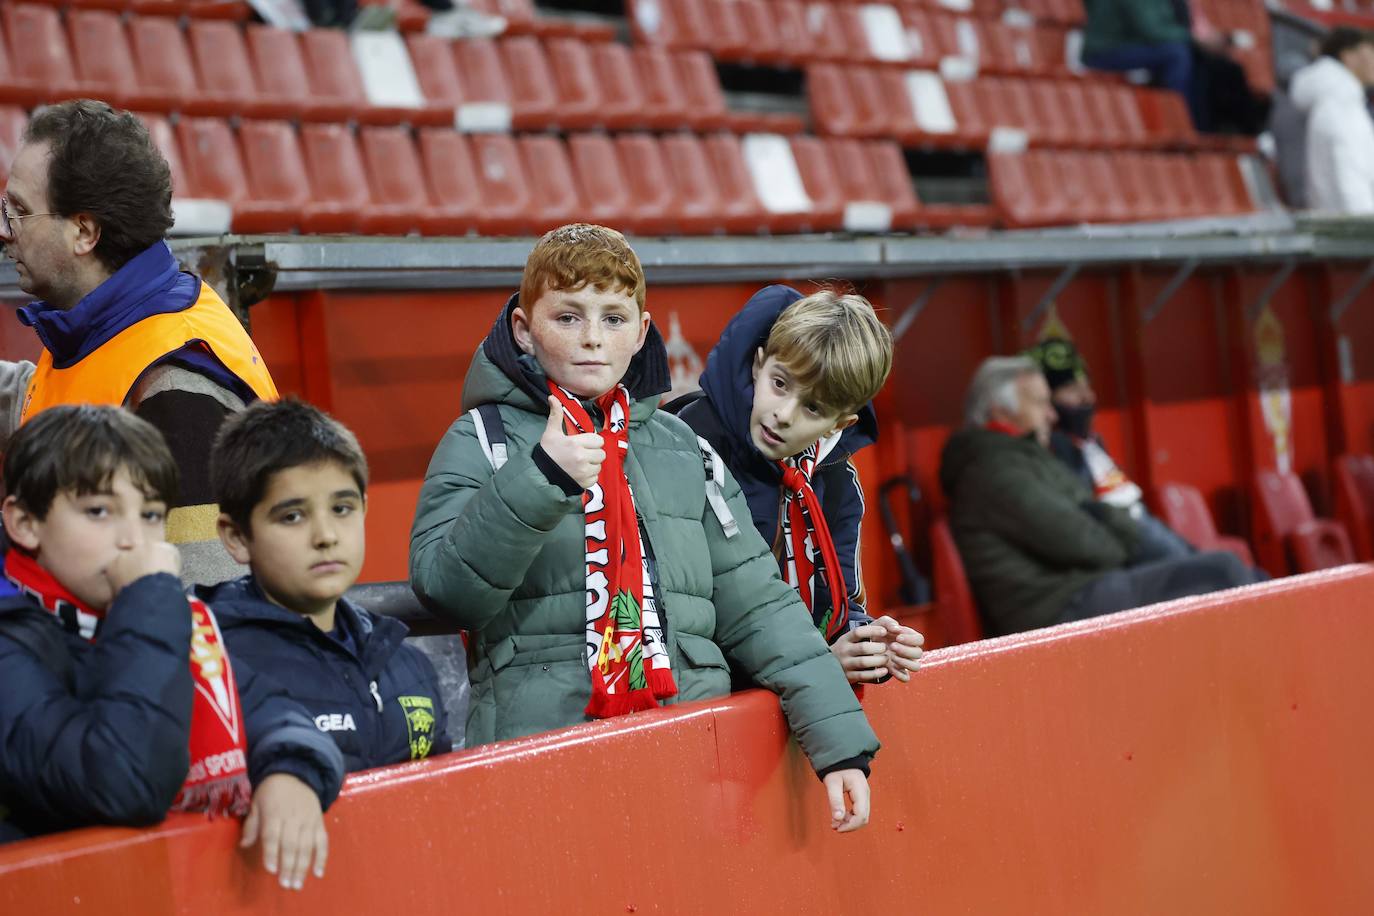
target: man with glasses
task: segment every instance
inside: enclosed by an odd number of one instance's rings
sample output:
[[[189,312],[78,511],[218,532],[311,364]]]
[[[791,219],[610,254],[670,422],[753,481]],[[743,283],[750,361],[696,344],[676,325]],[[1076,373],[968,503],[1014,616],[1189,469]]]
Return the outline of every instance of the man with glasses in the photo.
[[[0,450],[18,426],[45,408],[66,403],[123,404],[160,429],[175,456],[181,475],[180,506],[168,518],[169,540],[217,545],[214,524],[217,514],[208,479],[208,453],[222,419],[252,400],[277,396],[270,374],[242,325],[212,289],[192,274],[182,272],[162,237],[172,224],[170,169],[138,118],[98,101],[78,100],[42,108],[31,119],[14,159],[0,205],[0,242],[16,266],[20,289],[39,300],[19,310],[19,320],[34,330],[43,346],[37,364],[0,361]],[[199,565],[193,549],[185,569]]]

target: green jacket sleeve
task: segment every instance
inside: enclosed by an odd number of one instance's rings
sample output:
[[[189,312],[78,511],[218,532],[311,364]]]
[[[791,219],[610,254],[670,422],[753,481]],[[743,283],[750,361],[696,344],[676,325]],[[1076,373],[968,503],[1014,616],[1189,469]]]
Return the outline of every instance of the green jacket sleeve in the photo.
[[[545,477],[528,451],[512,448],[507,463],[494,475],[477,439],[471,418],[464,416],[454,423],[436,448],[419,497],[410,542],[410,582],[418,597],[431,608],[470,630],[480,630],[506,607],[512,592],[520,586],[546,539],[563,518],[580,505],[580,497],[570,497]]]
[[[992,530],[1030,554],[1056,566],[1089,569],[1111,569],[1127,563],[1128,548],[1111,528],[1098,521],[1074,499],[1045,485],[1044,481],[1028,470],[1022,462],[1004,462],[979,481],[968,481],[996,495],[984,521]]]
[[[814,625],[798,594],[780,579],[776,560],[750,521],[749,508],[738,485],[728,473],[722,487],[733,515],[742,522],[736,535],[727,539],[714,512],[707,505],[702,518],[710,551],[713,579],[713,601],[716,612],[716,640],[735,667],[748,673],[758,684],[778,694],[789,727],[817,771],[850,758],[875,755],[880,745],[842,670]]]

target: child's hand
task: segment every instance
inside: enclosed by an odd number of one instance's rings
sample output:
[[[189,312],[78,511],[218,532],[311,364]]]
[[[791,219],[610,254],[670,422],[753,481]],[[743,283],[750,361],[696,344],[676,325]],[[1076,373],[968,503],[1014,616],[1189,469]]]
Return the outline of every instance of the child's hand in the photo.
[[[564,408],[552,394],[548,399],[550,411],[548,422],[540,440],[540,445],[553,461],[584,489],[591,487],[597,480],[600,468],[606,457],[601,436],[595,433],[585,433],[568,436],[563,430]]]
[[[859,829],[867,824],[870,812],[870,789],[863,771],[858,769],[849,769],[829,773],[823,780],[826,789],[831,815],[831,827],[838,832],[849,832]]]
[[[924,639],[922,634],[912,628],[900,624],[893,618],[886,615],[875,620],[874,624],[883,626],[886,630],[887,656],[887,665],[897,680],[908,682],[912,673],[920,667],[920,661]]]
[[[174,576],[180,576],[181,562],[180,554],[176,547],[165,541],[145,541],[127,550],[120,551],[103,572],[110,585],[112,594],[116,595],[131,583],[142,577],[158,573],[169,573]]]
[[[318,797],[313,789],[296,777],[285,773],[275,773],[264,778],[253,794],[252,806],[245,821],[240,846],[250,848],[261,836],[264,868],[271,874],[278,874],[282,888],[300,890],[313,856],[315,877],[323,878],[328,854],[328,838]]]
[[[877,621],[854,628],[844,634],[829,647],[840,663],[850,684],[878,681],[889,672],[888,647],[888,628]]]

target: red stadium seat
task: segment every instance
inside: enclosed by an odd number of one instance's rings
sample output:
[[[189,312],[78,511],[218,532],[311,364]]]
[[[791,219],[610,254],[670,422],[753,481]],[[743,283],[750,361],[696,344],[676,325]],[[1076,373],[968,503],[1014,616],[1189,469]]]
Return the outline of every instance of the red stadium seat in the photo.
[[[28,116],[21,107],[12,105],[0,105],[0,184],[7,180],[9,168],[16,154],[28,121]]]
[[[276,217],[272,206],[291,208],[284,218],[293,225],[298,225],[303,212],[311,206],[310,183],[300,142],[294,127],[286,121],[261,121],[245,120],[239,123],[238,138],[248,183],[249,196],[242,213],[236,211],[235,216],[244,232],[277,231],[257,227]],[[315,203],[317,226],[325,218],[320,204]]]
[[[719,206],[725,228],[729,233],[751,235],[766,231],[778,233],[796,231],[804,222],[793,214],[768,214],[760,201],[738,137],[728,133],[717,133],[706,138],[705,145],[719,193]]]
[[[938,518],[931,524],[930,537],[932,556],[932,569],[939,645],[950,646],[982,639],[982,628],[979,615],[958,549],[947,521]]]
[[[532,194],[533,212],[533,234],[540,234],[562,225],[580,220],[585,209],[567,151],[562,140],[552,135],[521,137],[519,143]]]
[[[51,6],[6,2],[3,11],[5,36],[8,40],[8,56],[0,61],[0,102],[18,104],[31,108],[40,104],[88,96],[99,96],[104,87],[80,81],[73,63],[73,56],[57,9]]]
[[[450,211],[434,205],[429,194],[423,168],[413,139],[408,128],[371,126],[359,129],[359,138],[371,196],[374,202],[384,202],[384,207],[369,205],[359,222],[362,233],[401,234],[418,228],[425,235],[465,235],[472,223],[460,211]]]
[[[769,3],[765,0],[729,0],[735,10],[749,46],[745,56],[751,61],[766,66],[789,66],[793,61],[801,59],[798,49],[788,45],[788,39],[796,35],[795,29],[790,36],[778,29],[779,5]],[[803,41],[807,37],[802,31]]]
[[[1139,116],[1147,135],[1154,144],[1171,148],[1189,148],[1196,145],[1197,139],[1185,101],[1179,94],[1162,89],[1139,88],[1135,90]]]
[[[472,135],[471,142],[479,184],[482,190],[483,212],[479,228],[483,235],[511,236],[532,234],[534,225],[535,203],[530,183],[515,139],[509,135],[491,134]]]
[[[599,134],[573,134],[568,141],[569,151],[582,195],[585,210],[584,218],[591,222],[632,231],[630,215],[633,206],[629,189],[615,144],[607,135]]]
[[[1344,527],[1332,520],[1315,518],[1301,481],[1296,475],[1265,469],[1255,474],[1252,487],[1252,524],[1258,561],[1271,575],[1280,576],[1295,572],[1306,572],[1354,561],[1354,552]]]
[[[866,140],[835,138],[827,141],[828,151],[835,165],[835,170],[845,202],[844,229],[855,232],[886,232],[896,228],[895,215],[883,183],[879,178],[866,148]],[[908,213],[908,229],[914,221],[914,213]]]
[[[348,126],[335,124],[309,124],[302,127],[300,137],[311,188],[311,203],[306,206],[302,221],[302,231],[311,233],[360,231],[363,216],[374,206],[369,192],[366,174],[354,136]]]
[[[479,225],[483,207],[481,187],[468,138],[454,130],[443,128],[424,128],[419,131],[419,148],[423,168],[431,198],[440,209],[450,215],[462,219],[466,231],[471,231]]]
[[[805,215],[806,220],[802,228],[822,232],[842,228],[844,221],[845,197],[831,155],[823,139],[810,136],[790,137],[790,145],[799,174],[812,205],[810,213]]]
[[[138,117],[148,130],[153,143],[168,165],[171,176],[174,199],[188,197],[189,183],[175,132],[167,118],[163,114],[149,113],[136,113]],[[5,131],[9,125],[6,121],[0,119],[0,132]],[[0,149],[0,155],[4,155],[4,151]],[[5,159],[6,165],[10,159]],[[1,147],[4,141],[0,140]]]
[[[1220,535],[1217,531],[1210,511],[1201,493],[1194,487],[1183,484],[1174,483],[1161,485],[1155,494],[1161,520],[1178,535],[1200,550],[1208,551],[1222,550],[1231,552],[1248,566],[1254,566],[1254,561],[1248,545],[1242,538]]]
[[[427,101],[434,105],[457,110],[467,99],[455,59],[454,40],[430,34],[413,33],[405,36],[406,46],[422,93]]]
[[[619,129],[629,126],[633,123],[622,115],[613,120],[605,114],[601,86],[593,60],[592,46],[576,38],[561,37],[549,39],[545,45],[549,65],[558,99],[557,122],[564,130],[574,130],[596,127]]]
[[[724,127],[731,123],[731,119],[717,73],[710,57],[705,52],[687,50],[674,55],[678,81],[687,104],[687,114],[693,128],[699,130],[712,130]]]
[[[247,233],[288,232],[297,225],[304,200],[289,198],[274,199],[261,197],[263,189],[248,178],[240,154],[239,145],[227,122],[219,118],[182,117],[177,130],[186,179],[185,197],[227,200],[232,210],[233,231]]]
[[[1031,150],[1021,153],[990,153],[987,158],[989,170],[989,182],[993,200],[1007,226],[1017,228],[1053,225],[1068,217],[1060,183],[1062,177],[1053,158],[1054,154],[1046,151]]]
[[[820,61],[860,61],[869,59],[866,46],[856,47],[851,45],[841,25],[836,5],[822,2],[807,2],[805,8],[806,24],[809,30],[814,51],[812,59]]]
[[[698,21],[694,29],[705,38],[705,43],[695,46],[709,50],[712,56],[724,60],[741,60],[750,58],[752,51],[750,37],[746,34],[744,23],[739,14],[735,0],[676,0],[677,6],[684,16],[694,16]]]
[[[690,28],[685,29],[680,23],[681,15],[681,5],[660,2],[660,0],[626,0],[625,9],[634,41],[638,44],[665,46],[671,48],[704,46],[704,38],[691,33]]]
[[[985,113],[980,104],[978,96],[974,89],[975,81],[957,81],[945,80],[943,84],[946,95],[957,126],[954,139],[957,143],[969,147],[977,148],[985,146],[994,125],[991,113]]]
[[[461,129],[472,129],[471,115],[481,115],[477,127],[501,131],[510,129],[514,102],[510,87],[507,83],[500,55],[495,42],[489,39],[471,39],[454,42],[452,48],[459,77],[464,105],[458,110],[458,123]]]
[[[672,176],[657,140],[648,134],[629,134],[616,137],[614,141],[635,210],[630,215],[632,231],[646,235],[668,235],[682,231],[681,209]]]
[[[513,127],[518,130],[544,129],[557,123],[559,100],[553,75],[539,40],[531,36],[518,36],[502,40],[499,44],[506,84],[510,87]]]
[[[818,64],[806,69],[807,93],[810,103],[813,126],[816,133],[842,137],[865,137],[877,135],[886,128],[888,123],[877,97],[883,91],[882,83],[869,80],[870,71],[865,68],[834,64]]]
[[[885,140],[864,142],[864,151],[872,168],[882,200],[892,209],[892,228],[896,231],[911,231],[920,221],[920,205],[912,178],[901,148],[895,141]]]
[[[719,193],[719,182],[702,141],[694,134],[680,133],[662,137],[661,144],[664,159],[672,176],[672,182],[678,193],[679,224],[684,234],[701,235],[726,231]]]
[[[340,122],[348,120],[351,115],[351,106],[347,100],[340,98],[332,99],[315,95],[311,90],[297,35],[292,31],[259,24],[249,24],[245,29],[249,49],[259,85],[268,95],[290,101],[296,116],[306,120]]]
[[[1347,528],[1358,559],[1365,562],[1374,561],[1374,455],[1362,454],[1357,455],[1347,454],[1337,458],[1334,467],[1334,476],[1337,517]]]
[[[177,20],[159,16],[139,16],[129,19],[127,25],[132,59],[138,76],[137,86],[165,94],[177,101],[175,107],[184,114],[226,116],[236,109],[236,99],[203,90],[199,84],[188,44]]]
[[[693,114],[689,112],[689,102],[680,82],[679,66],[671,51],[656,47],[637,47],[633,52],[647,110],[651,112],[658,128],[696,126]]]
[[[638,63],[628,47],[617,42],[594,44],[591,49],[592,64],[601,88],[601,107],[608,129],[622,129],[640,127],[658,128],[671,126],[676,122],[671,114],[663,112],[650,101],[643,86]]]
[[[785,65],[804,66],[807,62],[825,58],[816,47],[814,38],[807,22],[808,8],[801,0],[763,0],[771,17],[771,29],[778,38],[780,62]]]

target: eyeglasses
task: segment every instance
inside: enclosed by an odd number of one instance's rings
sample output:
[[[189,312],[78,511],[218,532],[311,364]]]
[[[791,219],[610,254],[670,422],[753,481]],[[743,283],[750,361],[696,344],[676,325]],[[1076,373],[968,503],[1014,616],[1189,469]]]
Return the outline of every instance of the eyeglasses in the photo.
[[[52,211],[20,215],[11,214],[7,199],[0,196],[0,227],[3,231],[5,236],[12,238],[16,237],[18,225],[17,221],[41,216],[60,215]]]

